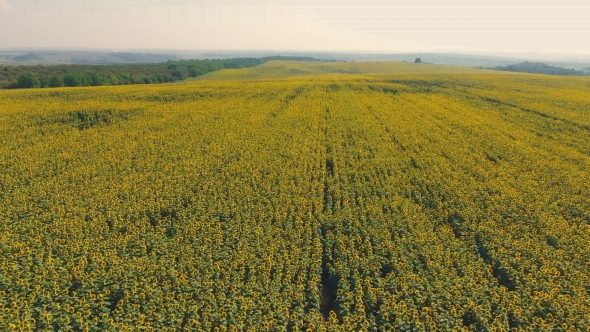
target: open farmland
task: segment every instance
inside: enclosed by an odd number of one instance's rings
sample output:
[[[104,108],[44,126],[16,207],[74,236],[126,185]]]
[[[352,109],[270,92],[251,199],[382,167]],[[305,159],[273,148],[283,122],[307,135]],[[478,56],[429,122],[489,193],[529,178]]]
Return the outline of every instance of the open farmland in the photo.
[[[344,63],[322,64],[273,61],[253,68],[219,71],[182,84],[0,91],[0,330],[147,331],[431,331],[470,330],[587,331],[590,325],[590,79],[508,73],[410,63]]]

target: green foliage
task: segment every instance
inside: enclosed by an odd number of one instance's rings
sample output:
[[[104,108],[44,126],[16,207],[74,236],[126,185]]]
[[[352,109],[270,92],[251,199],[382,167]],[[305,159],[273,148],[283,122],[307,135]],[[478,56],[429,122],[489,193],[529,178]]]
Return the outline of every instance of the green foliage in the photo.
[[[7,88],[54,87],[65,86],[70,87],[112,85],[149,84],[173,82],[183,80],[189,77],[198,77],[214,71],[225,69],[234,69],[252,67],[273,60],[287,60],[318,61],[317,59],[306,57],[291,57],[273,56],[275,57],[257,58],[216,59],[169,61],[161,63],[143,64],[108,65],[90,65],[18,66],[4,67],[4,73],[0,74],[0,87]],[[27,77],[27,83],[20,84],[21,77]],[[31,76],[36,76],[35,82],[31,82]],[[56,77],[59,79],[51,83],[52,77]],[[59,85],[58,80],[64,81]]]
[[[18,88],[37,88],[41,87],[41,82],[38,75],[30,72],[28,72],[23,74],[18,77]]]
[[[63,76],[63,78],[64,86],[69,87],[73,87],[86,86],[90,85],[89,82],[89,76],[79,73],[69,73]]]
[[[518,64],[503,66],[497,66],[489,69],[505,71],[518,72],[532,73],[541,74],[556,75],[573,76],[585,76],[590,75],[590,71],[585,70],[583,69],[579,71],[574,69],[569,69],[558,67],[548,65],[543,63],[537,62],[532,62],[526,61]]]
[[[171,76],[176,80],[182,80],[186,78],[186,77],[185,73],[181,70],[177,69],[171,71]]]

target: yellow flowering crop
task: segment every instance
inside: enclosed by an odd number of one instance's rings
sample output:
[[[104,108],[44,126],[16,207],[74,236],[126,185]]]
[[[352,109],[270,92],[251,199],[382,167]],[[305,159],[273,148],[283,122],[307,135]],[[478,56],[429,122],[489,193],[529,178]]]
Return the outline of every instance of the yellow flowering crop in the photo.
[[[0,330],[34,331],[190,331],[452,331],[586,331],[590,323],[590,79],[491,72],[431,65],[368,63],[327,64],[271,62],[254,68],[216,72],[192,82],[163,85],[0,91]]]

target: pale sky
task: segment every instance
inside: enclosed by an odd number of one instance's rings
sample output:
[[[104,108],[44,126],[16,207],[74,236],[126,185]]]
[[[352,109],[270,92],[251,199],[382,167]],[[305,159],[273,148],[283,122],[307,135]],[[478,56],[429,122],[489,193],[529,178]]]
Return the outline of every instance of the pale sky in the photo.
[[[252,50],[386,52],[447,52],[495,53],[512,52],[576,54],[590,56],[590,3],[579,1],[456,1],[334,0],[298,0],[292,1],[246,0],[0,0],[0,49],[13,48],[82,48],[115,49]]]

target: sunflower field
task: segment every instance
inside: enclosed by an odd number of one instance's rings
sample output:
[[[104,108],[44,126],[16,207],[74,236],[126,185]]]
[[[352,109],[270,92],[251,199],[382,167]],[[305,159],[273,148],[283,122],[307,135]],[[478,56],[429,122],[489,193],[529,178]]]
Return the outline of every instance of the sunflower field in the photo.
[[[590,322],[590,79],[496,72],[419,64],[349,63],[319,64],[273,61],[254,68],[221,71],[181,84],[16,90],[0,91],[0,331],[589,331]]]

